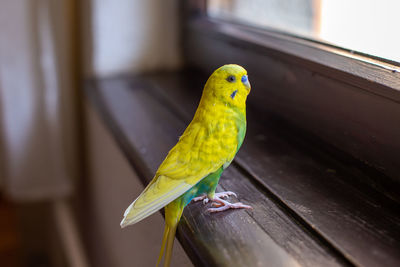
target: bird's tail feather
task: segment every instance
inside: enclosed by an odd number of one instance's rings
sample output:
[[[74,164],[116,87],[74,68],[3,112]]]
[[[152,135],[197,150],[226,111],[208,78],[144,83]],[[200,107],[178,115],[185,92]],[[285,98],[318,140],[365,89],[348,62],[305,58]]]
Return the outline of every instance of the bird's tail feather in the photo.
[[[166,267],[170,266],[170,263],[172,254],[173,244],[174,242],[177,225],[178,224],[176,224],[172,226],[168,226],[166,223],[163,236],[162,244],[157,264],[158,267],[165,253],[164,263],[164,267]]]
[[[165,227],[163,237],[162,244],[159,256],[157,263],[157,267],[159,265],[164,255],[165,255],[164,260],[164,267],[169,267],[171,259],[176,230],[183,211],[184,207],[180,198],[171,203],[165,207]]]

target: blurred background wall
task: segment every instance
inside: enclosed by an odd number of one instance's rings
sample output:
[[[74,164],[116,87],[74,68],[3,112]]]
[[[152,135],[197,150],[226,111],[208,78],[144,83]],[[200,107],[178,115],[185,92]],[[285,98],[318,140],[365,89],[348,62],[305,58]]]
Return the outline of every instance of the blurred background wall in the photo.
[[[71,196],[74,180],[77,176],[76,145],[76,135],[75,90],[71,85],[69,50],[70,25],[67,21],[68,7],[65,1],[42,1],[4,0],[0,4],[0,144],[2,161],[0,207],[1,218],[0,249],[1,262],[6,266],[37,266],[41,264],[46,266],[52,263],[63,262],[62,258],[55,255],[62,255],[61,235],[54,220],[57,207]],[[68,206],[65,212],[70,213]]]
[[[61,6],[49,4],[53,1],[3,1],[1,11],[1,64],[0,81],[1,85],[2,131],[4,150],[6,161],[5,189],[9,195],[22,201],[44,199],[68,194],[70,190],[70,183],[66,177],[74,174],[74,164],[73,155],[75,151],[68,149],[73,147],[74,137],[72,92],[68,83],[69,79],[63,64],[65,46],[61,46],[67,38],[67,31],[62,23],[63,16]]]
[[[0,183],[1,197],[0,214],[7,214],[11,226],[7,233],[13,232],[16,240],[13,244],[20,252],[14,256],[22,258],[12,263],[16,266],[154,266],[159,251],[164,223],[161,215],[157,214],[137,225],[121,230],[119,224],[123,211],[143,188],[136,175],[127,162],[90,103],[85,99],[83,91],[83,80],[95,76],[111,76],[177,68],[181,64],[179,41],[179,15],[178,0],[119,1],[103,0],[5,0],[0,2]],[[177,241],[172,266],[191,266],[190,262]],[[8,253],[2,253],[0,240],[0,258]],[[1,212],[3,206],[7,213]]]
[[[91,58],[86,58],[86,68],[87,74],[106,76],[122,73],[142,72],[152,70],[169,69],[178,67],[180,62],[179,47],[179,29],[178,25],[179,11],[177,0],[167,0],[163,1],[155,0],[142,1],[138,0],[120,0],[117,5],[115,1],[107,0],[86,0],[86,4],[83,17],[86,28],[84,35],[85,51],[84,55],[91,56]]]

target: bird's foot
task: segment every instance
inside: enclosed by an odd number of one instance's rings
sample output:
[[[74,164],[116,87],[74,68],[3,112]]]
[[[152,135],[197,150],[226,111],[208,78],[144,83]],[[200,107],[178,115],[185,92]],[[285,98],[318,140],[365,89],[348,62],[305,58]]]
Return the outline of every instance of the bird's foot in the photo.
[[[225,191],[227,192],[223,192],[215,193],[214,198],[225,198],[232,195],[236,197],[237,197],[236,193],[229,191]],[[209,197],[208,199],[207,195],[203,195],[198,197],[193,198],[192,202],[197,202],[202,200],[203,202],[203,204],[207,204],[209,201]]]
[[[228,191],[227,192],[223,192],[215,193],[214,197],[215,198],[211,199],[213,201],[212,206],[214,206],[214,208],[209,208],[208,211],[213,213],[215,212],[219,212],[224,211],[230,209],[237,209],[241,208],[248,209],[252,209],[252,207],[239,202],[237,203],[231,203],[223,199],[224,198],[228,197],[233,195],[233,196],[237,197],[237,196],[234,192]],[[209,198],[205,195],[201,196],[200,196],[193,199],[194,202],[200,201],[202,200],[204,204],[208,203],[209,202]]]
[[[203,204],[209,203],[208,202],[209,200],[206,195],[201,195],[203,196],[199,196],[192,199],[193,202],[197,202],[203,200]]]
[[[227,201],[222,199],[219,197],[215,196],[214,199],[212,199],[214,208],[209,208],[208,211],[212,213],[224,211],[230,209],[242,209],[240,208],[248,209],[252,209],[252,207],[248,205],[246,205],[240,202],[236,203],[231,203]]]

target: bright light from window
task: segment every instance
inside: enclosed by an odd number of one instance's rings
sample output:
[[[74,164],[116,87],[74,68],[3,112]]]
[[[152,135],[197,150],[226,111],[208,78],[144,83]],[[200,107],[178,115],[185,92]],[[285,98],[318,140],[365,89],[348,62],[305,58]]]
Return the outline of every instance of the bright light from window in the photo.
[[[272,28],[330,43],[352,50],[395,61],[400,62],[400,0],[284,0],[209,0],[208,5],[208,14],[213,17],[232,19],[257,26]]]

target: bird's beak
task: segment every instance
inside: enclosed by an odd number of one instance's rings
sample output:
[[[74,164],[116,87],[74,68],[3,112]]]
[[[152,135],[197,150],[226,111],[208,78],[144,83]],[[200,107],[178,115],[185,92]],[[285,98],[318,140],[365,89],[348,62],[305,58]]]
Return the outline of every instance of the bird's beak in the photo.
[[[251,87],[251,86],[249,82],[248,77],[247,75],[243,75],[241,79],[242,82],[248,90],[250,93]]]
[[[248,80],[245,84],[244,82],[244,84],[250,93],[251,87],[251,86]]]

